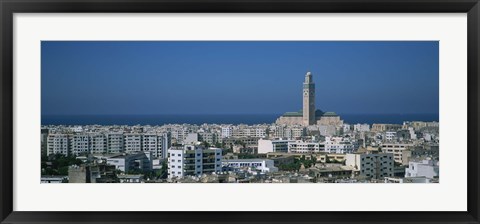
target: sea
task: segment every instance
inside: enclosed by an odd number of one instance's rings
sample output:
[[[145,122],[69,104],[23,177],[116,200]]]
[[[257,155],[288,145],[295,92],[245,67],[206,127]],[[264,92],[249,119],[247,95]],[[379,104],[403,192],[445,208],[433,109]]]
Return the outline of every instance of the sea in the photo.
[[[42,115],[41,120],[42,125],[131,125],[149,125],[153,126],[169,124],[194,124],[198,125],[203,124],[246,124],[250,125],[255,124],[272,124],[282,114],[198,114],[194,115],[178,114],[171,114],[169,115]],[[344,122],[350,124],[364,123],[369,124],[378,123],[401,124],[405,121],[423,121],[428,122],[435,121],[439,121],[439,114],[338,114]]]

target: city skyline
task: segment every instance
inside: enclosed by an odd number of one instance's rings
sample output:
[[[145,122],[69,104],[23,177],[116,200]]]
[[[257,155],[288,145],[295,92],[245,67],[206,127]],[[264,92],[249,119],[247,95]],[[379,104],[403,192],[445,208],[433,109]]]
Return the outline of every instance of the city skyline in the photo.
[[[302,86],[298,84],[302,81],[306,72],[312,71],[317,88],[315,102],[319,110],[353,114],[417,114],[427,113],[438,114],[438,42],[328,42],[298,41],[200,42],[180,42],[176,41],[162,42],[71,42],[43,41],[42,48],[42,115],[161,114],[225,114],[276,114],[301,109]]]

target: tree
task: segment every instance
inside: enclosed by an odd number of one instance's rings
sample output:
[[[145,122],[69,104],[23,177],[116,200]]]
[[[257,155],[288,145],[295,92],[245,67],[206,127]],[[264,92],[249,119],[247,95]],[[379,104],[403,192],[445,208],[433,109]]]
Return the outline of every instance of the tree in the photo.
[[[215,145],[216,148],[223,148],[223,144],[219,142],[216,142]]]
[[[301,162],[304,162],[306,159],[305,155],[302,155],[300,159]]]
[[[294,161],[293,163],[283,164],[279,165],[279,170],[286,171],[296,171],[300,170],[301,164],[302,164],[299,159],[294,159]]]
[[[208,148],[211,146],[208,142],[204,141],[202,142],[205,147]]]
[[[161,171],[159,177],[159,178],[163,179],[167,178],[168,174],[168,169],[167,165],[168,165],[166,161],[164,160],[162,163]]]
[[[258,158],[258,156],[256,155],[241,153],[239,155],[238,153],[238,158],[241,159],[247,159]]]
[[[78,165],[82,164],[82,161],[78,159],[74,156],[66,156],[62,154],[56,154],[48,156],[44,156],[42,157],[41,166],[42,170],[41,174],[44,175],[68,175],[68,167],[74,165]]]

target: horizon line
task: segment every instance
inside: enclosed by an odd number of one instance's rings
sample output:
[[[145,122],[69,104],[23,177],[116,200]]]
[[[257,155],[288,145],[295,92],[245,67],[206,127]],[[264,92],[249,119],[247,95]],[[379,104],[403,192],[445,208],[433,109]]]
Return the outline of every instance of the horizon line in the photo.
[[[171,115],[281,115],[285,113],[199,113],[195,114],[185,113],[160,113],[158,114],[41,114],[41,116],[148,116]],[[427,115],[425,114],[431,115],[436,114],[434,115],[439,115],[439,113],[432,112],[416,113],[339,113],[335,112],[336,114],[341,115]]]

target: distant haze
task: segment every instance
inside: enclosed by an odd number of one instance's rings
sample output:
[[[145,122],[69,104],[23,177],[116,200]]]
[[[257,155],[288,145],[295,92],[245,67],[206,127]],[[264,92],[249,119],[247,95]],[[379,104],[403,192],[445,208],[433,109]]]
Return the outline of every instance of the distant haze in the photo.
[[[334,111],[340,114],[386,114],[439,113],[439,46],[437,41],[413,42],[364,42],[298,41],[211,41],[207,42],[193,41],[184,42],[176,41],[135,42],[113,41],[98,42],[82,41],[43,41],[41,52],[41,101],[42,115],[161,114],[279,114],[289,111],[299,111],[302,107],[302,83],[306,72],[311,70],[316,87],[316,107],[324,111]]]

